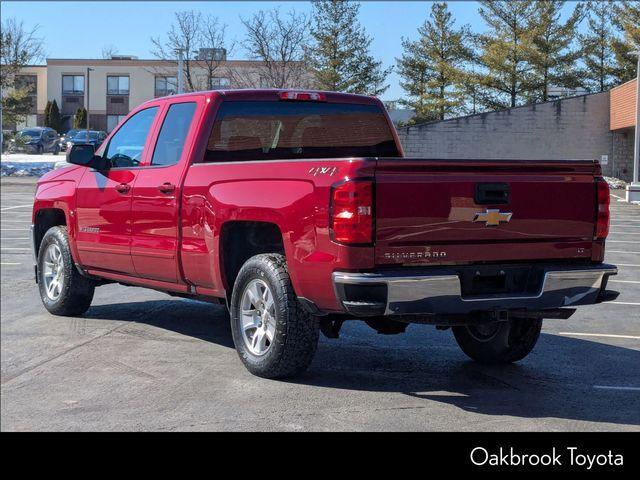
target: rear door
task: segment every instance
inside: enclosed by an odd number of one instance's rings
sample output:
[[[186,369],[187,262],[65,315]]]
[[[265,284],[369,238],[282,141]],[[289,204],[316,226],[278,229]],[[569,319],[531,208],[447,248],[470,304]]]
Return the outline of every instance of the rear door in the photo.
[[[144,160],[149,148],[150,131],[160,107],[154,106],[137,112],[125,122],[111,138],[107,146],[96,153],[109,159],[112,168],[102,171],[87,169],[79,183],[76,192],[77,218],[77,243],[81,265],[88,267],[128,274],[135,274],[130,250],[131,234],[131,193],[138,171],[138,167]]]
[[[200,115],[204,105],[204,96],[193,97],[182,97],[174,103],[167,103],[162,113],[163,117],[154,142],[153,152],[146,165],[139,169],[137,178],[132,193],[132,236],[131,251],[133,263],[138,276],[151,279],[169,282],[179,282],[178,247],[180,189],[189,154],[193,141],[195,124],[194,119]]]
[[[594,162],[461,161],[406,159],[379,159],[376,169],[376,261],[381,264],[447,263],[582,258],[590,258],[594,233],[595,205]]]

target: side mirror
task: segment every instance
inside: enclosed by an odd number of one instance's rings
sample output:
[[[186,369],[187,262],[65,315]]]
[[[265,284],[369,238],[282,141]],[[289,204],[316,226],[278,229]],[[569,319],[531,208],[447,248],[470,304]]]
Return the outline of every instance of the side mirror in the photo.
[[[95,155],[95,146],[91,144],[73,144],[71,149],[68,154],[67,161],[72,164],[84,166],[98,170],[105,170],[108,168],[107,163],[102,157]]]

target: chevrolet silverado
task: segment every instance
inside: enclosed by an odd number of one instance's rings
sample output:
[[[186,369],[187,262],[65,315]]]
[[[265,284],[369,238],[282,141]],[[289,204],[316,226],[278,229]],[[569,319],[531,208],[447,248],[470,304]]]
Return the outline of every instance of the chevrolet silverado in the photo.
[[[89,309],[96,287],[109,283],[147,287],[177,296],[227,305],[235,344],[239,357],[251,373],[272,379],[295,375],[305,370],[314,356],[320,332],[335,339],[344,321],[360,319],[381,334],[400,334],[413,322],[451,330],[462,350],[474,360],[487,363],[515,362],[525,357],[536,345],[544,318],[568,318],[578,306],[613,300],[618,293],[606,289],[608,277],[617,273],[616,267],[603,263],[609,218],[609,192],[597,161],[450,160],[407,158],[381,101],[372,97],[316,91],[230,90],[178,95],[151,100],[134,109],[96,151],[93,145],[74,144],[67,156],[71,166],[45,174],[38,182],[32,218],[35,275],[44,307],[54,315],[80,315]]]

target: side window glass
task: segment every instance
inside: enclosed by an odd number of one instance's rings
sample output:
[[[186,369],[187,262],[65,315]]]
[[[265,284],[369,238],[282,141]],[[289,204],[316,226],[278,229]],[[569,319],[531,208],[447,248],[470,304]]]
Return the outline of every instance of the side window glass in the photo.
[[[137,113],[128,120],[114,135],[111,139],[105,153],[104,157],[108,159],[111,167],[131,167],[138,166],[142,158],[145,143],[154,119],[159,107],[151,107]]]
[[[172,165],[179,162],[187,135],[193,118],[196,107],[196,102],[171,104],[164,120],[159,134],[151,163],[153,165]]]

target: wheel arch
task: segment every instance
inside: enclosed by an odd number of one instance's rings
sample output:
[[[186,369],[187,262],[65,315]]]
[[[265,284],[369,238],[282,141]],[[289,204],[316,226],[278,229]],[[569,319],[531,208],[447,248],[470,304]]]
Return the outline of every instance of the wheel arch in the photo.
[[[47,231],[51,228],[57,226],[68,226],[67,216],[62,208],[56,207],[40,208],[34,213],[33,232],[33,248],[37,259],[42,240]]]
[[[227,299],[230,299],[236,277],[242,266],[248,259],[256,255],[266,253],[279,253],[286,257],[283,234],[279,226],[275,223],[262,221],[236,220],[226,222],[221,226],[219,260],[221,278],[227,294]]]

